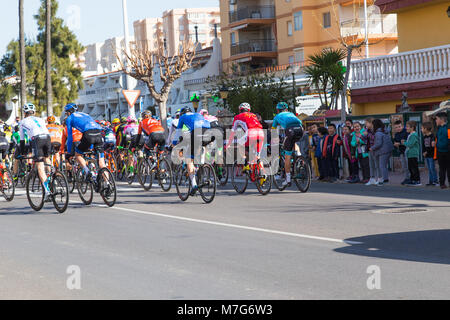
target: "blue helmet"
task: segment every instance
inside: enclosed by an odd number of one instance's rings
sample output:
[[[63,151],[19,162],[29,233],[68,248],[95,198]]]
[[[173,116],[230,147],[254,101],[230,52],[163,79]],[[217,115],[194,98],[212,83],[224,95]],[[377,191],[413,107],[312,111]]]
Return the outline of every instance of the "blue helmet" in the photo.
[[[281,111],[289,109],[288,108],[288,107],[287,103],[283,102],[279,102],[276,107],[276,109]]]
[[[73,103],[70,103],[66,105],[64,109],[66,111],[64,112],[68,112],[72,113],[77,111],[78,109],[77,105]]]
[[[183,115],[189,112],[191,112],[191,109],[187,106],[186,106],[182,108],[180,112],[180,115]]]

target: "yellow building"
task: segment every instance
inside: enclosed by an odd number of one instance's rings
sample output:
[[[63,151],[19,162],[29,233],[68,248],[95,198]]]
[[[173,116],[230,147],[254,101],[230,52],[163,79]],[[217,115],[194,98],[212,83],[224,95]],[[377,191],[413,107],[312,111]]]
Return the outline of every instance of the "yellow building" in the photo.
[[[426,111],[436,109],[440,102],[450,98],[450,18],[448,14],[450,2],[441,0],[377,0],[376,4],[383,13],[397,13],[398,42],[399,54],[369,59],[360,60],[352,63],[352,82],[351,99],[353,106],[353,115],[360,115],[394,113],[400,111],[402,93],[406,91],[408,98],[408,103],[412,111]]]
[[[340,40],[350,42],[364,39],[365,31],[362,1],[321,0],[221,0],[220,4],[223,48],[222,54],[224,70],[229,72],[234,64],[240,71],[244,71],[266,67],[280,66],[286,66],[296,63],[304,63],[308,56],[328,47],[341,47]],[[370,43],[376,43],[369,48],[369,57],[397,53],[397,39],[396,16],[391,14],[385,15],[376,13],[372,9],[369,13],[368,37]],[[367,53],[363,50],[355,53],[354,58],[363,58]]]

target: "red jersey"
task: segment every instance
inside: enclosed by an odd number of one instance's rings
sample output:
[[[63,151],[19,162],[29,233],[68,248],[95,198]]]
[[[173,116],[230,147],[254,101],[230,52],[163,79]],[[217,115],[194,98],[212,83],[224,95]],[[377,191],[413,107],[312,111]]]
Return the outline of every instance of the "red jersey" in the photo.
[[[246,129],[262,129],[262,125],[258,120],[257,116],[253,113],[249,112],[246,112],[239,114],[234,117],[233,125],[233,129],[238,123],[245,124]]]
[[[140,122],[138,132],[138,134],[142,134],[142,130],[143,131],[148,135],[149,135],[154,132],[164,132],[164,128],[161,125],[160,121],[150,118],[146,119],[144,119]]]
[[[83,134],[78,130],[74,128],[72,128],[72,134],[73,142],[77,142],[81,141]],[[68,136],[67,127],[64,127],[63,134],[62,134],[61,153],[64,153],[64,149],[66,144],[66,141]]]

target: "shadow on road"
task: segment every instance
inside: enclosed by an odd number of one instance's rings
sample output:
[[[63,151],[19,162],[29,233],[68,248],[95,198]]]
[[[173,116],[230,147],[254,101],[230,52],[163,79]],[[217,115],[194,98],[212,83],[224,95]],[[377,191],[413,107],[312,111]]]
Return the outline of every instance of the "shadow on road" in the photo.
[[[345,239],[345,241],[350,241],[361,242],[361,244],[350,245],[342,248],[335,249],[334,251],[340,253],[371,257],[389,259],[430,263],[445,264],[450,264],[450,251],[449,247],[450,239],[450,229],[443,229],[441,230],[430,230],[382,234],[364,236]]]

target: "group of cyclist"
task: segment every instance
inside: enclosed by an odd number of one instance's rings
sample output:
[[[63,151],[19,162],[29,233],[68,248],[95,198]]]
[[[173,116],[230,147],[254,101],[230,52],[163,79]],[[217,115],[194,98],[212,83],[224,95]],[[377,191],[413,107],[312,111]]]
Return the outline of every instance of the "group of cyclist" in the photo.
[[[96,121],[89,115],[78,111],[77,104],[71,103],[64,107],[65,116],[62,125],[57,124],[54,116],[48,116],[47,123],[41,118],[36,116],[36,107],[30,103],[23,106],[24,117],[12,131],[8,126],[0,127],[0,154],[1,164],[9,156],[18,159],[26,157],[35,161],[38,174],[44,188],[46,200],[50,195],[49,179],[45,168],[51,165],[50,156],[55,155],[59,161],[66,161],[73,156],[83,172],[83,179],[94,182],[96,175],[89,168],[84,157],[85,153],[91,150],[97,155],[99,168],[105,168],[105,150],[114,150],[118,148],[126,148],[131,151],[142,150],[147,154],[154,150],[163,151],[166,147],[170,150],[175,147],[187,137],[190,137],[190,152],[183,154],[186,164],[192,188],[190,194],[194,195],[198,190],[194,160],[202,153],[203,147],[215,140],[212,134],[205,140],[206,133],[214,128],[224,137],[224,131],[219,125],[218,119],[203,109],[194,114],[188,106],[176,110],[175,117],[168,122],[167,133],[160,121],[154,118],[151,111],[143,111],[139,120],[132,116],[127,118],[115,119],[110,123],[104,120]],[[237,141],[249,148],[253,146],[258,160],[264,144],[265,138],[262,122],[252,111],[249,103],[242,103],[239,107],[239,114],[234,117],[230,136],[227,143],[219,147],[229,148],[235,141],[236,131],[241,130],[245,133],[244,138]],[[285,132],[285,139],[282,147],[285,153],[285,179],[282,186],[291,185],[291,156],[297,143],[303,135],[302,122],[294,114],[289,112],[287,103],[281,102],[276,105],[277,114],[273,120],[272,128],[282,127]],[[17,168],[13,167],[13,174],[17,174]],[[14,148],[14,155],[10,154]],[[132,166],[131,161],[127,166]]]

